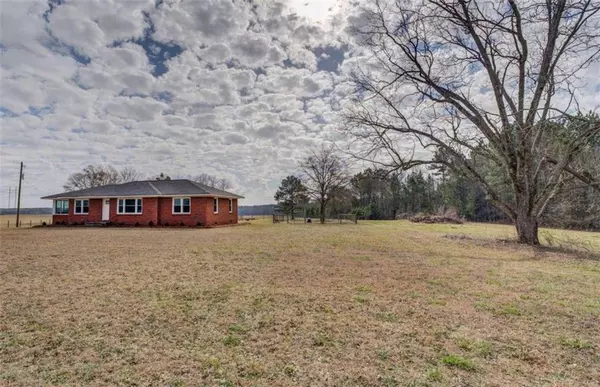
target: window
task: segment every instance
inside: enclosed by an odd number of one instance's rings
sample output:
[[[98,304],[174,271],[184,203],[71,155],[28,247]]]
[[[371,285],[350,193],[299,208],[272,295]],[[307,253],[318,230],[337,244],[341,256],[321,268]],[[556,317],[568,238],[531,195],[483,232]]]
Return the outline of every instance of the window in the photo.
[[[55,201],[54,210],[54,214],[61,215],[70,213],[69,212],[69,201],[67,200],[57,200]]]
[[[233,199],[229,199],[229,213],[232,213],[233,211]]]
[[[213,211],[216,215],[218,212],[218,198],[214,198],[213,201]]]
[[[190,214],[190,198],[173,198],[173,208],[172,213],[175,214]]]
[[[75,200],[75,203],[74,214],[88,214],[89,212],[89,200],[87,199],[83,199],[79,200]]]
[[[117,214],[142,214],[142,201],[141,197],[136,199],[118,199],[118,205]]]

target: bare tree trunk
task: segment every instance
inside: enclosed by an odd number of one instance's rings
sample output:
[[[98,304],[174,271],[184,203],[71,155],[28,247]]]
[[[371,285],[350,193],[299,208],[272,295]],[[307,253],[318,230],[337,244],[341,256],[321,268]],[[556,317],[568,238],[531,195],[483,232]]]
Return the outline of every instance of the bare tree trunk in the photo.
[[[325,223],[325,210],[326,206],[325,205],[325,201],[322,199],[320,202],[320,223],[323,224]]]
[[[538,236],[538,220],[536,216],[532,215],[523,214],[522,216],[520,213],[515,221],[518,237],[518,242],[523,244],[538,245],[540,244]]]

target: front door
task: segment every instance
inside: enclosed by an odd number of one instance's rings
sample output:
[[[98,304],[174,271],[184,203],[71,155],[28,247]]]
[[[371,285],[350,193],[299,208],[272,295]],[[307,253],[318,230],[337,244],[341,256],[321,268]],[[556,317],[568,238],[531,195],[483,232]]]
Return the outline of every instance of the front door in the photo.
[[[109,221],[110,213],[110,199],[103,199],[102,222],[103,221]]]

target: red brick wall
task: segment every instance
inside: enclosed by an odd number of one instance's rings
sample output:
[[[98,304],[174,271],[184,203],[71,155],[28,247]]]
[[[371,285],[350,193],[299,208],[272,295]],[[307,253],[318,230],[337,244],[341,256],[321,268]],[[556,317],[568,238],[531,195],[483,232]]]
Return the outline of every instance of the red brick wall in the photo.
[[[59,215],[53,215],[52,219],[52,223],[55,224],[65,222],[68,224],[78,224],[82,222],[100,222],[102,215],[102,199],[89,199],[89,210],[87,215],[74,214],[75,208],[75,199],[69,199],[69,214]],[[54,200],[52,204],[54,207]]]
[[[219,214],[213,214],[213,197],[191,197],[191,214],[172,214],[172,198],[168,198],[143,198],[142,209],[142,214],[117,214],[118,199],[114,198],[110,199],[110,212],[109,221],[118,225],[122,223],[128,225],[134,225],[138,223],[142,226],[148,226],[151,221],[156,225],[163,225],[167,223],[172,226],[178,225],[182,222],[187,226],[195,226],[199,223],[206,226],[229,224],[235,224],[238,220],[238,206],[237,199],[233,199],[233,212],[229,213],[228,206],[230,201],[226,198],[219,198]],[[74,201],[72,198],[69,202],[69,215],[53,215],[53,225],[64,221],[69,224],[85,222],[100,222],[102,218],[103,199],[90,199],[89,215],[74,215]]]
[[[197,226],[200,222],[203,226],[206,222],[205,215],[206,212],[205,207],[205,198],[197,197],[191,197],[191,203],[190,214],[173,214],[172,212],[173,198],[169,197],[167,198],[159,198],[158,211],[159,224],[163,225],[167,224],[172,225],[179,225],[183,222],[185,226]]]
[[[209,226],[213,225],[234,224],[238,222],[238,210],[237,199],[233,199],[233,209],[232,213],[229,213],[229,199],[225,198],[219,198],[218,210],[218,214],[214,214],[213,209],[213,198],[207,198],[209,202],[208,204],[207,219],[205,224]]]
[[[142,198],[142,214],[117,214],[118,204],[118,199],[114,198],[110,198],[110,221],[118,225],[122,223],[129,225],[134,225],[138,223],[142,226],[148,226],[151,220],[155,226],[158,224],[158,198]]]

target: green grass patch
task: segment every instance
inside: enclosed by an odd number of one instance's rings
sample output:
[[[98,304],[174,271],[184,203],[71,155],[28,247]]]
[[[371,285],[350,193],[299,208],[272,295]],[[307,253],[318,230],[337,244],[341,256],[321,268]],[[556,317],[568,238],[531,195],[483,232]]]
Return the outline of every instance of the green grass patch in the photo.
[[[471,360],[462,357],[462,356],[452,354],[444,356],[441,360],[441,362],[446,365],[464,370],[471,372],[473,372],[477,369],[475,363]]]
[[[224,345],[232,347],[240,345],[242,341],[240,337],[239,337],[235,335],[231,334],[224,337],[223,342]]]
[[[234,324],[229,326],[228,331],[234,333],[246,333],[248,330],[244,327],[240,325],[236,324]]]
[[[518,316],[522,315],[522,312],[517,307],[510,305],[506,306],[504,306],[499,312],[498,314],[503,315]]]
[[[372,291],[372,286],[368,285],[359,285],[361,286],[357,286],[356,289],[358,292],[365,293],[371,293]]]
[[[398,381],[395,377],[391,376],[381,376],[380,375],[379,380],[384,387],[396,387],[400,385]]]
[[[367,297],[362,295],[358,295],[353,297],[354,301],[358,303],[363,304],[369,303],[370,299]]]
[[[434,382],[442,382],[443,380],[443,376],[441,371],[437,368],[432,368],[428,370],[427,370],[424,376],[427,381]]]
[[[488,342],[484,340],[470,340],[465,338],[461,338],[456,340],[457,346],[462,349],[476,354],[481,357],[490,357],[492,354],[492,345]]]
[[[333,342],[330,336],[324,333],[320,332],[318,333],[317,333],[313,339],[313,345],[319,347],[327,346],[332,344]]]
[[[592,343],[588,341],[580,339],[566,338],[562,338],[561,340],[561,344],[566,347],[579,350],[584,349],[590,349],[594,347]]]
[[[378,358],[383,361],[384,361],[388,360],[389,356],[389,354],[387,350],[386,350],[381,349],[377,351]]]

